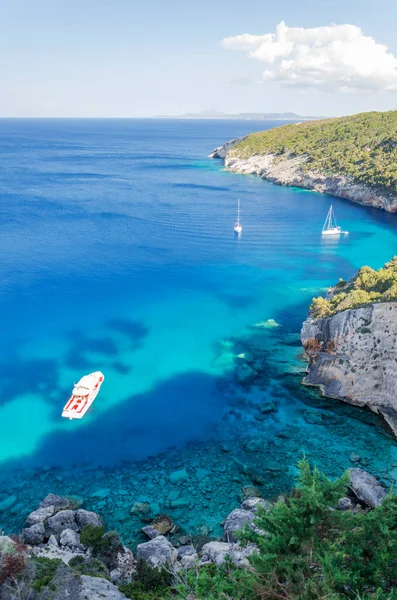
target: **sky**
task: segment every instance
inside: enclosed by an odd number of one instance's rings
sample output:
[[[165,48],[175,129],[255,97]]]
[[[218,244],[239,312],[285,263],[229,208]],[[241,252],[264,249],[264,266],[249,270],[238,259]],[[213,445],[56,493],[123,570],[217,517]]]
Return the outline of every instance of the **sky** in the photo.
[[[395,31],[397,16],[397,0],[229,0],[33,0],[0,0],[0,117],[147,117],[159,115],[178,115],[210,109],[231,113],[246,112],[295,112],[302,115],[335,116],[371,110],[389,110],[397,108],[397,38]]]

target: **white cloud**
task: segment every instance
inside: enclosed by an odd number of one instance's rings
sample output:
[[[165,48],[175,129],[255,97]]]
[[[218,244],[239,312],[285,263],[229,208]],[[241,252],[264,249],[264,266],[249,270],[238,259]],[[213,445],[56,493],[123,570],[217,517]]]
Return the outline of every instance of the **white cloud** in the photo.
[[[245,34],[223,39],[221,44],[226,48],[247,52],[249,57],[258,60],[266,65],[263,75],[263,81],[275,81],[302,88],[314,87],[323,91],[371,92],[376,91],[397,91],[397,60],[388,50],[386,46],[378,43],[372,38],[364,35],[359,27],[352,25],[333,25],[315,28],[288,27],[282,21],[276,28],[275,32],[262,35]]]

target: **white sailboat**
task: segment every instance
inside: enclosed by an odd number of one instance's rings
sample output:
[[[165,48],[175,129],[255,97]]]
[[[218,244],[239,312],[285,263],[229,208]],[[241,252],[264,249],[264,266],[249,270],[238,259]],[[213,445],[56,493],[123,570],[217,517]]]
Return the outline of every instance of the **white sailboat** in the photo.
[[[242,231],[242,227],[240,221],[240,200],[238,200],[238,212],[237,219],[234,225],[234,232],[237,232],[235,233],[240,234]]]
[[[338,227],[335,217],[332,205],[331,205],[324,224],[322,231],[322,235],[347,235],[349,231],[343,231],[339,225]]]

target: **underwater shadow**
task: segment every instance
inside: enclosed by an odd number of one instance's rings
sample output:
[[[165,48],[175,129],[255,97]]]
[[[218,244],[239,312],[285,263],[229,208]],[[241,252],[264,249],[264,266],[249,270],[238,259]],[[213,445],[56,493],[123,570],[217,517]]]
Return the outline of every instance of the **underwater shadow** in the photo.
[[[172,447],[183,447],[190,442],[209,438],[212,426],[222,416],[227,400],[216,390],[215,377],[192,371],[161,383],[148,392],[130,397],[92,419],[88,413],[83,422],[70,422],[70,431],[57,431],[45,437],[37,450],[32,453],[30,457],[9,462],[14,468],[21,465],[32,468],[44,465],[55,466],[70,466],[84,464],[107,466],[117,464],[123,461],[138,461],[161,453]],[[96,405],[106,405],[106,394],[101,394],[96,401]]]

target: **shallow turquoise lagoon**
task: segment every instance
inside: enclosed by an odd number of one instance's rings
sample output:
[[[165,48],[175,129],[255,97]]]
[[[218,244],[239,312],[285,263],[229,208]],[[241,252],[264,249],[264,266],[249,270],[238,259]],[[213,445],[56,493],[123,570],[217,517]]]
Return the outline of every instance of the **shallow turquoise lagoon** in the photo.
[[[27,511],[49,492],[73,495],[103,515],[108,525],[122,531],[126,542],[135,543],[143,524],[139,515],[129,515],[135,501],[150,503],[150,516],[167,511],[186,532],[218,536],[221,521],[252,485],[268,498],[288,490],[294,480],[296,462],[304,452],[329,475],[335,476],[351,465],[352,452],[360,456],[360,464],[390,484],[397,479],[397,446],[378,418],[364,411],[322,398],[300,385],[304,368],[298,334],[312,297],[321,293],[340,277],[349,278],[362,263],[378,267],[397,253],[396,216],[304,190],[277,187],[254,177],[226,173],[221,162],[205,158],[214,147],[231,138],[277,124],[263,122],[135,120],[1,120],[0,125],[0,203],[2,252],[0,266],[0,426],[0,530],[20,529]],[[73,384],[81,375],[99,369],[105,373],[105,382],[90,414],[81,422],[64,422],[59,415]],[[351,232],[347,238],[323,241],[320,232],[331,201],[340,224]],[[240,354],[251,354],[260,365],[259,376],[250,385],[239,378]],[[233,229],[238,197],[241,201],[243,234],[236,239]],[[187,473],[174,484],[170,479],[171,472],[184,468]],[[259,409],[267,401],[273,402],[276,410],[266,414]]]

